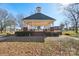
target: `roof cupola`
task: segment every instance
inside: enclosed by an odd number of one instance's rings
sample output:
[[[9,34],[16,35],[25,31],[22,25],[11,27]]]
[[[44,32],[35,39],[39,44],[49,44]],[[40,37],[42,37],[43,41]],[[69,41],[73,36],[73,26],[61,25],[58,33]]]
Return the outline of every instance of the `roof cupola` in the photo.
[[[41,11],[41,7],[36,7],[36,13],[40,13]]]

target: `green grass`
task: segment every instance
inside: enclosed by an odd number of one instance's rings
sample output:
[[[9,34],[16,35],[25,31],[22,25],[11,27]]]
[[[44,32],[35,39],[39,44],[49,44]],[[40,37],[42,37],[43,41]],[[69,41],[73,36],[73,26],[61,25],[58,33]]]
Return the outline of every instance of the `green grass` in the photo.
[[[77,33],[74,32],[76,31],[65,31],[64,30],[63,35],[68,34],[70,35],[68,36],[79,37],[79,32]]]
[[[0,35],[4,36],[12,34],[13,34],[15,33],[9,32],[3,32],[1,33],[0,31]]]
[[[0,31],[0,35],[7,35],[7,33],[1,33]]]

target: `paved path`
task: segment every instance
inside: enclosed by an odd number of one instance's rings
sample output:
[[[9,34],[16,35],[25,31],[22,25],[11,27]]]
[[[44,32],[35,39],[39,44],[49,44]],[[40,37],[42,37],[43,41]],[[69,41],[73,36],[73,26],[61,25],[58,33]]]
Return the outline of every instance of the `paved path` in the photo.
[[[49,37],[43,38],[46,40],[44,41],[51,40],[67,40],[72,39],[79,40],[79,38],[67,36],[66,35],[62,35],[58,37]],[[30,37],[15,37],[16,36],[10,37],[6,37],[0,36],[0,40],[13,39],[11,40],[15,39],[13,40],[20,39],[24,39],[28,38]],[[40,41],[41,37],[40,37],[36,38],[36,41],[38,38]],[[35,37],[32,38],[31,36],[30,38],[32,39],[33,39],[34,41]]]
[[[0,40],[5,40],[6,38],[7,37],[0,36]]]
[[[69,39],[79,40],[79,38],[67,36],[66,35],[62,35],[58,37],[48,37],[44,40],[46,41],[51,40],[71,40]]]

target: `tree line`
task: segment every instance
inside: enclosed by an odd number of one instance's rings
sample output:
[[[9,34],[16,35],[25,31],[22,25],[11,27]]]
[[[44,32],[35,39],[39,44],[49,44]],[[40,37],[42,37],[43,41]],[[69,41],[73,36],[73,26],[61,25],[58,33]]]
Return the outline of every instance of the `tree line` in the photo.
[[[70,24],[72,29],[73,30],[77,33],[78,33],[79,25],[79,3],[73,3],[75,4],[70,4],[70,5],[64,8],[64,12],[63,12],[66,18],[66,21],[65,19],[64,24],[66,28],[67,31]]]
[[[21,28],[22,25],[22,22],[21,21],[23,17],[23,15],[22,14],[18,14],[16,17],[11,13],[10,13],[5,9],[0,8],[0,28],[1,34],[4,30],[6,33],[6,29],[9,27],[11,31],[12,27],[15,31],[15,28],[18,24]]]

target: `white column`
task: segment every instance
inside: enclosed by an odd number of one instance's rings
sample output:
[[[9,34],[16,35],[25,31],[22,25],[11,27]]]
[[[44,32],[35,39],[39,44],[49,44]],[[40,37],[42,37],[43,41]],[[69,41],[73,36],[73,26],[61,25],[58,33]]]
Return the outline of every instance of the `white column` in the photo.
[[[28,29],[32,29],[32,26],[28,25]]]

